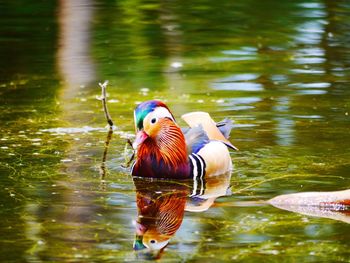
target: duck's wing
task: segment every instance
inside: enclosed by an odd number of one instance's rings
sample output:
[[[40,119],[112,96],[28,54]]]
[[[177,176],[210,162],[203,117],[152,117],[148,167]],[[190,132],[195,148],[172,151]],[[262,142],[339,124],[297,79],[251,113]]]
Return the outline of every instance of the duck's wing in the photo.
[[[199,125],[193,128],[188,128],[184,130],[183,130],[185,138],[188,154],[195,153],[196,153],[206,144],[210,141],[207,135],[202,126],[203,125]]]
[[[218,128],[217,125],[207,112],[193,112],[182,115],[181,117],[192,129],[196,127],[201,126],[204,131],[210,140],[217,140],[222,142],[228,146],[229,147],[235,150],[239,150],[227,140],[226,136],[228,136],[232,127],[232,121],[231,123],[227,120],[220,122]]]
[[[230,133],[233,127],[233,124],[231,119],[225,118],[225,119],[221,121],[216,123],[216,126],[224,136],[227,140],[230,136]],[[183,134],[186,134],[191,128],[189,127],[181,127]]]

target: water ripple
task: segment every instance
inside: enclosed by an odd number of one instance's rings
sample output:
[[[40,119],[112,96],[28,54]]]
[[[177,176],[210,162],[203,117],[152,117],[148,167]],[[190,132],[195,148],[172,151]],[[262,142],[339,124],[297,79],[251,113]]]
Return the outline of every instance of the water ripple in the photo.
[[[264,86],[258,83],[248,82],[235,82],[231,83],[213,83],[211,87],[217,90],[222,90],[241,91],[262,91]]]
[[[315,89],[323,88],[327,88],[331,86],[331,84],[327,82],[316,82],[314,83],[297,83],[289,84],[288,86],[292,87],[301,88],[310,88],[312,89],[317,88]]]
[[[212,87],[217,90],[225,90],[246,91],[259,91],[263,90],[263,85],[259,83],[253,82],[247,82],[249,81],[256,80],[259,76],[258,74],[248,73],[244,74],[235,74],[218,80],[213,83],[212,82]]]

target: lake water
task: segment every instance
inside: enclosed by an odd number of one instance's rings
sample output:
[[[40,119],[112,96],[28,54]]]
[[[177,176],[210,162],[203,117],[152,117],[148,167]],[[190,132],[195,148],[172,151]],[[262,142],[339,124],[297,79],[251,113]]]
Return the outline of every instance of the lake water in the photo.
[[[345,0],[301,1],[244,0],[232,1],[130,1],[89,0],[61,1],[0,1],[0,185],[0,262],[112,262],[149,260],[152,256],[133,251],[138,213],[136,195],[142,190],[135,188],[129,169],[123,167],[133,153],[125,142],[134,135],[133,108],[141,101],[157,98],[166,102],[181,125],[180,116],[189,111],[207,111],[217,121],[227,117],[235,121],[230,140],[241,150],[231,153],[235,168],[225,184],[229,191],[217,199],[211,207],[201,212],[185,211],[181,224],[164,251],[155,256],[166,262],[350,262],[350,224],[341,221],[289,212],[267,205],[264,201],[281,194],[311,191],[335,191],[350,189],[350,2]],[[100,101],[96,99],[100,94],[98,83],[109,79],[108,94],[110,112],[117,127],[110,142],[105,164],[105,170],[101,170],[108,130]],[[342,216],[350,217],[347,210]]]

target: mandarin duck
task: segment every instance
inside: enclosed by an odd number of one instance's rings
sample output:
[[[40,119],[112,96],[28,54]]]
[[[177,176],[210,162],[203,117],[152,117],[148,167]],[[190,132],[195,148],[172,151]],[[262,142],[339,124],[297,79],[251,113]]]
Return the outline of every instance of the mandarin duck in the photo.
[[[175,121],[175,118],[169,109],[163,102],[156,100],[152,100],[141,103],[137,106],[134,112],[135,127],[137,134],[132,147],[137,151],[136,160],[132,168],[132,175],[143,177],[188,179],[186,178],[200,179],[206,176],[222,174],[232,170],[232,163],[228,148],[238,150],[228,140],[229,135],[232,128],[232,122],[227,119],[218,123],[214,122],[207,112],[194,112],[183,115],[182,118],[190,127],[186,129],[181,129]]]

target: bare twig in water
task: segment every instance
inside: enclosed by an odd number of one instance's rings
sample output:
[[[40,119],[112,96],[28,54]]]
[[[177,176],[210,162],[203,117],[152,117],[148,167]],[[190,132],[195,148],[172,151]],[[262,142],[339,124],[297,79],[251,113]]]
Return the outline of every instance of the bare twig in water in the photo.
[[[110,126],[111,130],[113,128],[113,124],[114,125],[108,110],[107,106],[107,102],[106,89],[108,84],[108,80],[106,80],[103,84],[99,83],[100,88],[101,86],[102,91],[101,98],[100,98],[102,102],[105,115],[107,121]]]
[[[100,167],[100,173],[101,185],[104,190],[105,186],[105,180],[107,173],[105,162],[106,162],[109,145],[112,137],[114,124],[109,113],[107,105],[107,100],[106,89],[108,84],[108,80],[103,83],[104,84],[98,83],[102,90],[101,93],[101,97],[100,99],[102,102],[103,107],[105,116],[110,128],[108,132],[104,147],[104,151],[102,161]]]
[[[106,162],[109,144],[112,137],[114,124],[108,110],[107,104],[107,100],[106,89],[108,84],[108,80],[103,83],[104,84],[98,83],[102,90],[101,93],[102,93],[100,98],[99,98],[102,102],[105,117],[110,127],[105,143],[105,146],[102,161],[100,168],[100,176],[102,184],[106,183],[105,182],[105,178],[107,174],[105,162]],[[128,162],[126,162],[126,165],[122,165],[122,167],[126,168],[130,166],[131,162],[134,160],[135,152],[134,150],[133,154]],[[128,138],[127,143],[128,144],[132,147],[132,143]]]

